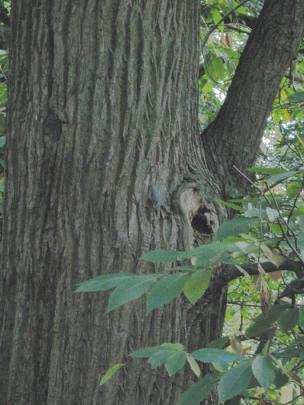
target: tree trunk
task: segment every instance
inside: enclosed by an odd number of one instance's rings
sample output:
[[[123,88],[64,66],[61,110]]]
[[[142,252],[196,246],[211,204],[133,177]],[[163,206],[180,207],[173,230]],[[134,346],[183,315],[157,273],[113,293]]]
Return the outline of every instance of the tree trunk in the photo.
[[[107,315],[105,297],[100,294],[77,295],[73,293],[76,283],[94,275],[120,271],[145,272],[152,270],[150,266],[138,260],[143,252],[157,247],[184,249],[190,243],[188,222],[180,210],[180,195],[188,198],[183,207],[186,211],[192,197],[198,195],[184,179],[190,155],[199,162],[197,139],[197,98],[199,2],[175,0],[135,1],[117,0],[91,1],[45,0],[38,2],[15,0],[12,9],[12,32],[11,73],[7,149],[7,192],[5,206],[2,297],[4,334],[1,343],[1,392],[8,404],[40,405],[133,404],[175,404],[178,389],[162,376],[151,375],[151,370],[143,361],[128,367],[128,372],[103,389],[98,386],[99,377],[111,363],[125,361],[126,353],[138,347],[169,341],[200,346],[220,333],[224,302],[219,291],[219,302],[207,302],[186,321],[186,304],[178,302],[145,318],[142,302],[126,306]],[[159,195],[159,208],[154,200]]]
[[[134,349],[167,341],[183,343],[188,350],[200,347],[221,334],[225,305],[225,287],[217,288],[214,282],[205,297],[192,309],[182,299],[145,318],[142,300],[107,314],[105,294],[73,294],[76,283],[98,274],[123,271],[145,273],[154,269],[139,259],[143,252],[156,248],[183,249],[202,242],[212,234],[224,214],[211,200],[219,193],[220,154],[217,160],[207,160],[213,173],[207,170],[203,152],[199,145],[197,118],[197,101],[199,1],[181,0],[82,0],[24,1],[12,0],[11,63],[7,149],[7,175],[2,255],[0,391],[7,404],[30,405],[148,404],[159,405],[176,404],[180,385],[188,381],[188,376],[180,374],[174,384],[169,383],[165,376],[156,374],[143,362],[134,362],[105,388],[98,386],[99,377],[112,363],[126,361],[126,354]]]

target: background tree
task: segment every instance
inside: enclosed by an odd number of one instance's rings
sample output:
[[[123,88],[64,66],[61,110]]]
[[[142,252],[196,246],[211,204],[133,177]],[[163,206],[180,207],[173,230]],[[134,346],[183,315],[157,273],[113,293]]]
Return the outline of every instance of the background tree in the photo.
[[[282,76],[295,55],[304,31],[304,1],[267,1],[249,39],[225,102],[215,121],[198,137],[197,83],[199,63],[199,2],[177,1],[132,2],[105,0],[101,2],[43,1],[38,5],[28,1],[12,1],[11,63],[7,149],[7,178],[3,240],[1,299],[2,306],[1,375],[1,390],[8,403],[33,404],[148,403],[159,404],[175,404],[179,386],[167,384],[162,376],[153,375],[143,366],[130,369],[122,380],[101,391],[97,385],[100,372],[130,349],[170,340],[183,342],[190,350],[220,336],[226,301],[226,286],[220,286],[215,275],[204,298],[192,309],[180,301],[144,319],[142,305],[128,305],[110,315],[106,315],[104,298],[98,295],[74,295],[73,290],[77,282],[94,275],[120,270],[144,273],[152,268],[138,260],[143,252],[157,247],[183,249],[201,243],[212,234],[225,215],[213,199],[238,193],[241,178],[235,173],[234,165],[241,170],[253,163],[270,110]]]

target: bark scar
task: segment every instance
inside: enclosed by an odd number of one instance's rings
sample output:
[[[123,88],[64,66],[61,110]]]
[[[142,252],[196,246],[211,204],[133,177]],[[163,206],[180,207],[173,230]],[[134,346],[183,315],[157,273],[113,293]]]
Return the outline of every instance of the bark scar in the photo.
[[[186,220],[188,231],[188,242],[190,247],[197,246],[207,242],[210,240],[216,231],[219,225],[218,215],[214,205],[203,197],[196,188],[191,188],[184,191],[181,195],[180,205]]]

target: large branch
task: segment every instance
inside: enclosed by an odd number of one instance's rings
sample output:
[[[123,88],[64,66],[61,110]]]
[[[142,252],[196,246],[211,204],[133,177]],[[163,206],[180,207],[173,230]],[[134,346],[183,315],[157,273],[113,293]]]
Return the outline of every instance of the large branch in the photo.
[[[215,275],[212,279],[208,289],[210,295],[212,296],[215,291],[219,291],[226,286],[232,281],[239,277],[243,277],[244,275],[238,268],[232,265],[225,265],[223,269]],[[265,273],[273,273],[279,271],[290,271],[295,273],[298,279],[301,279],[304,275],[304,268],[302,263],[287,259],[277,268],[273,263],[269,262],[265,262],[261,264],[262,267]],[[250,276],[259,275],[260,271],[257,264],[253,263],[251,264],[247,264],[242,266],[246,273]]]
[[[277,268],[272,262],[265,262],[260,264],[265,273],[271,273],[279,271],[290,271],[295,273],[300,279],[304,274],[303,264],[292,260],[287,259]],[[245,275],[237,268],[231,265],[227,265],[220,274],[221,282],[223,282],[225,285],[237,278]],[[247,274],[251,276],[260,274],[260,272],[257,264],[248,264],[243,267]]]
[[[266,0],[256,25],[249,38],[240,60],[236,73],[227,95],[226,99],[215,120],[203,133],[201,137],[207,160],[211,170],[217,172],[219,179],[227,194],[234,190],[239,188],[241,180],[233,168],[236,165],[240,170],[244,170],[254,162],[268,116],[279,87],[280,81],[286,70],[295,56],[304,33],[304,0]]]

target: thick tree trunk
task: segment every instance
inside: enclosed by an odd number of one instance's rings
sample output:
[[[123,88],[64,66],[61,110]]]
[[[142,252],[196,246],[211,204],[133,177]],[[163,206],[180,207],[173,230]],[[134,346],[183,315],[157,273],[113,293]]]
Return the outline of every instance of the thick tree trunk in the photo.
[[[180,196],[186,201],[182,207],[186,213],[193,199],[199,196],[184,179],[190,155],[196,162],[196,167],[202,163],[197,146],[197,86],[199,2],[184,0],[128,1],[124,0],[82,1],[56,0],[35,2],[14,0],[12,11],[12,40],[8,146],[2,282],[3,334],[1,342],[1,395],[8,404],[28,405],[147,404],[176,404],[177,387],[164,378],[153,375],[149,367],[139,362],[104,389],[98,386],[99,375],[112,363],[125,360],[126,353],[138,347],[169,341],[180,341],[187,346],[202,346],[221,331],[224,297],[220,290],[215,298],[205,300],[186,320],[187,307],[179,302],[154,313],[150,318],[145,318],[142,303],[127,305],[122,309],[107,315],[105,298],[102,294],[78,295],[72,293],[76,283],[94,275],[120,271],[147,272],[152,268],[138,260],[143,252],[157,247],[184,249],[191,240],[189,222],[180,209]],[[155,208],[155,189],[160,196],[160,210]]]
[[[212,136],[207,134],[203,142],[208,151],[207,162],[213,173],[209,173],[197,137],[197,97],[199,1],[191,0],[57,0],[25,1],[12,0],[11,71],[7,149],[7,187],[3,236],[1,293],[0,392],[7,404],[30,405],[148,404],[175,405],[179,388],[141,362],[131,366],[104,389],[98,386],[99,377],[111,363],[124,361],[127,352],[139,347],[167,341],[181,341],[188,350],[202,346],[220,334],[225,306],[225,287],[218,288],[215,280],[204,298],[193,309],[181,300],[145,318],[142,302],[128,305],[107,315],[105,294],[77,295],[72,292],[76,283],[94,275],[120,271],[146,272],[154,269],[138,259],[143,252],[157,247],[182,249],[201,242],[215,229],[223,213],[209,201],[220,192],[216,178],[223,187],[221,152],[216,159],[215,150],[223,151],[227,139],[216,134],[218,144],[206,142]],[[247,136],[261,137],[263,118],[259,133],[253,132]],[[189,377],[180,375],[177,382],[182,385]],[[228,112],[222,118],[229,121]]]

